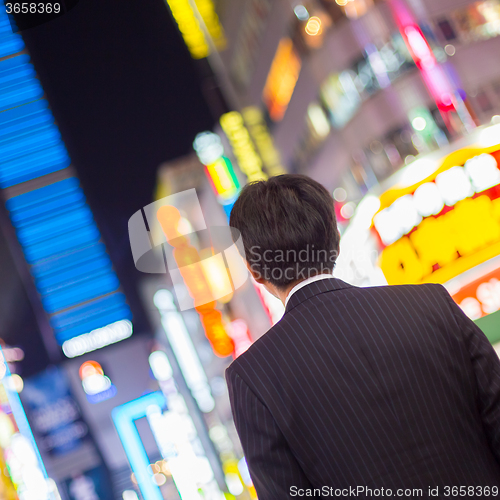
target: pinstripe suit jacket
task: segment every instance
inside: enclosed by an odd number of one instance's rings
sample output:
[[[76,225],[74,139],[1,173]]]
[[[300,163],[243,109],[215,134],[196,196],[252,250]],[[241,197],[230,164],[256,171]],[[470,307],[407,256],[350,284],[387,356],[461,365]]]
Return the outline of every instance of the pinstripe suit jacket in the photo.
[[[441,285],[424,285],[359,288],[334,278],[312,283],[295,292],[290,299],[283,318],[228,367],[226,376],[234,419],[259,500],[291,499],[291,488],[345,488],[361,486],[372,488],[396,488],[423,488],[423,497],[428,497],[428,487],[500,485],[500,361],[484,334],[460,309]],[[438,496],[445,498],[442,488]]]

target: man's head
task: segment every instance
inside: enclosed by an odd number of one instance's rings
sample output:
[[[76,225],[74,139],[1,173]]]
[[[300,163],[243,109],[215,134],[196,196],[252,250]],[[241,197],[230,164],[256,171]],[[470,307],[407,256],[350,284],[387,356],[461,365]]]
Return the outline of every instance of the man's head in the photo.
[[[271,285],[282,292],[288,289],[295,284],[314,275],[332,272],[338,255],[339,237],[334,209],[333,199],[327,190],[319,183],[303,175],[279,175],[268,180],[251,183],[244,187],[231,212],[230,225],[241,233],[247,261],[251,273],[258,282]]]

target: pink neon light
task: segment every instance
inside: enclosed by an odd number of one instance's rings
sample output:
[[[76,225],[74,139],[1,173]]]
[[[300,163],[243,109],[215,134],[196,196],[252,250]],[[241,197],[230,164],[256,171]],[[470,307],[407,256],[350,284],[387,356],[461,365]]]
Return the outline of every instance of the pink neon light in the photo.
[[[416,65],[421,72],[423,80],[436,103],[439,109],[446,112],[456,110],[454,92],[452,87],[442,67],[438,64],[430,46],[412,14],[406,5],[403,0],[389,0],[389,4],[401,34]]]

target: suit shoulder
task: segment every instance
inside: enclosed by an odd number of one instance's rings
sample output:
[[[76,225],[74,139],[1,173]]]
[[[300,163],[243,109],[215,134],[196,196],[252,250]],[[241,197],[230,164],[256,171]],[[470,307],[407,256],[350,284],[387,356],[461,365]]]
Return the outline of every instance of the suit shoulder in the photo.
[[[272,342],[272,337],[278,334],[282,331],[286,323],[286,313],[282,319],[275,324],[269,330],[256,340],[253,343],[250,347],[237,358],[231,362],[231,363],[226,369],[226,378],[228,373],[233,372],[240,375],[243,370],[257,360],[262,359],[271,348]]]
[[[383,294],[387,293],[396,295],[400,294],[405,295],[410,295],[426,297],[432,296],[444,298],[448,293],[446,289],[443,285],[435,283],[424,283],[420,284],[413,284],[391,285],[375,286],[362,288],[364,287],[354,288],[361,293],[376,293]]]

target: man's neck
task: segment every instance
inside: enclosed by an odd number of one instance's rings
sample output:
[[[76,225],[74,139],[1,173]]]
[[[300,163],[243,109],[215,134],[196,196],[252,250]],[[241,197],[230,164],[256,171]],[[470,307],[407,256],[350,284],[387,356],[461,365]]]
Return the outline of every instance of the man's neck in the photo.
[[[279,297],[285,307],[289,298],[294,292],[294,290],[298,285],[305,284],[304,282],[308,282],[312,280],[316,281],[320,279],[333,278],[332,274],[328,273],[320,273],[305,279],[299,280],[290,285],[283,293],[282,291],[282,296]]]

